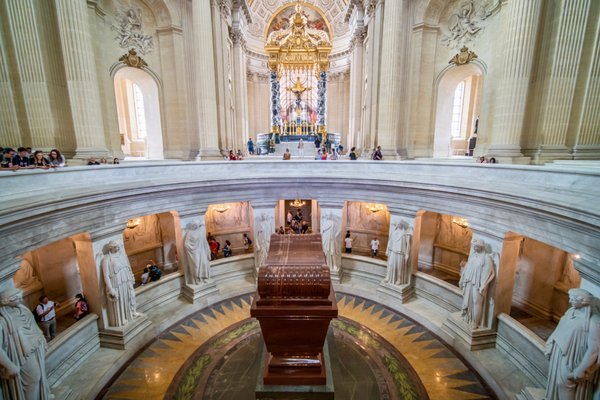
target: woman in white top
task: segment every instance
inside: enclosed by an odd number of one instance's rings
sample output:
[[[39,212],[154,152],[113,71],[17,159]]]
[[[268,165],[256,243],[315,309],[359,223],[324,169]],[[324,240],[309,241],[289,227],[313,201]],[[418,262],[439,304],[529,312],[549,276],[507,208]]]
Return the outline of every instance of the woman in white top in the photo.
[[[304,143],[302,139],[300,139],[298,143],[298,148],[299,156],[302,160],[304,157]]]
[[[345,252],[349,254],[352,253],[352,243],[353,239],[350,235],[350,231],[347,231],[346,236],[344,240],[345,246]]]

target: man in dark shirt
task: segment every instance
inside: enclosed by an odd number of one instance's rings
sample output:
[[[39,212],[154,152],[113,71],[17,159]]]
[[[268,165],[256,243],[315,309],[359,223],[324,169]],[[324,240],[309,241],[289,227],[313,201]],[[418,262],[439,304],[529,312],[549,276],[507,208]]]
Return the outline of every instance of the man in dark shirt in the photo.
[[[350,151],[349,156],[350,160],[357,160],[357,156],[356,149],[355,147],[352,147]]]
[[[18,148],[18,154],[14,156],[13,160],[12,161],[13,167],[17,167],[20,169],[24,169],[35,168],[32,164],[28,155],[27,149],[23,147],[19,147],[21,148]]]
[[[2,156],[3,156],[2,160],[0,162],[0,168],[4,168],[8,169],[9,168],[13,168],[12,160],[14,156],[15,152],[12,148],[5,148],[4,147]]]
[[[377,146],[377,148],[373,155],[373,160],[381,160],[383,159],[381,151],[381,146]]]

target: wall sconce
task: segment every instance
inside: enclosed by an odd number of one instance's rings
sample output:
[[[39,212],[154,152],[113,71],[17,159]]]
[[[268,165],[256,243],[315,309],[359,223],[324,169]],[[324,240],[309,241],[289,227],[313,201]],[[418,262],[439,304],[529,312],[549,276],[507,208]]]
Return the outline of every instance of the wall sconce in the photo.
[[[128,229],[132,229],[140,225],[141,221],[141,218],[136,218],[132,219],[129,219],[126,226]]]
[[[453,223],[461,227],[462,228],[468,228],[469,225],[467,219],[460,217],[454,217],[453,215],[452,219],[452,223]]]
[[[214,211],[218,212],[219,213],[223,213],[229,210],[230,208],[229,206],[225,205],[217,205],[212,207]]]
[[[572,259],[577,260],[581,259],[581,256],[578,254],[571,254]]]
[[[290,202],[290,206],[294,208],[300,208],[304,206],[305,206],[306,202],[303,201],[299,199],[293,200],[295,201]]]
[[[381,204],[372,203],[368,203],[365,207],[370,211],[374,213],[376,213],[385,209],[385,206]]]

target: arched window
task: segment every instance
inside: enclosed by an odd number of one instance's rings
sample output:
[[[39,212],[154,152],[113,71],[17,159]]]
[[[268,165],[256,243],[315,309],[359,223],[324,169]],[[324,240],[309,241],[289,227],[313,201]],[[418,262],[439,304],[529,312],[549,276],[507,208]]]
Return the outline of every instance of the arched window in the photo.
[[[465,81],[461,81],[456,88],[454,93],[454,97],[452,113],[451,136],[455,138],[461,137],[461,128],[464,100]]]
[[[137,139],[145,139],[147,135],[146,126],[146,119],[144,107],[144,101],[143,94],[141,89],[138,85],[134,83],[133,86],[134,101],[136,113],[137,131]]]

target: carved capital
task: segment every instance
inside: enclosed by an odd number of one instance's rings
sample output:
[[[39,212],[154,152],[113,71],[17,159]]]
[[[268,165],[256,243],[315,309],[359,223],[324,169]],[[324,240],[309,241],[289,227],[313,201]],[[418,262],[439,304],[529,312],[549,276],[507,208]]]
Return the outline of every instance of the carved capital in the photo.
[[[354,30],[350,43],[350,48],[353,49],[356,45],[361,46],[363,43],[366,37],[368,32],[367,27],[363,26],[359,26]]]
[[[223,19],[228,19],[231,15],[231,1],[229,0],[211,0],[211,6],[212,6],[218,9]]]

